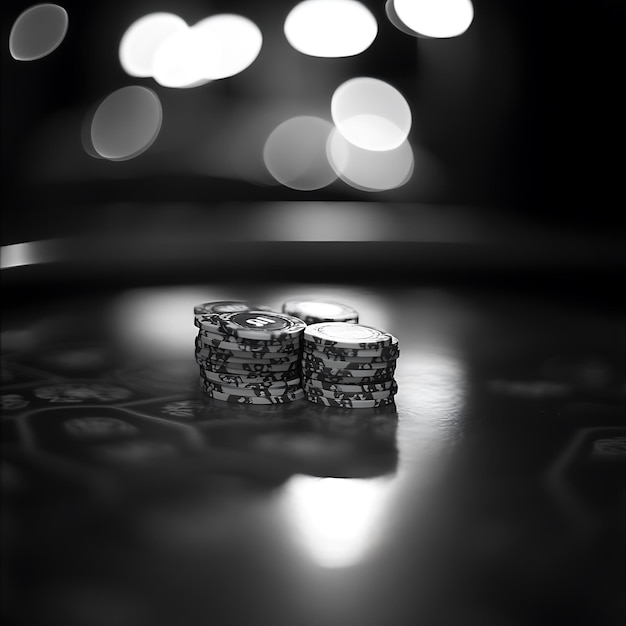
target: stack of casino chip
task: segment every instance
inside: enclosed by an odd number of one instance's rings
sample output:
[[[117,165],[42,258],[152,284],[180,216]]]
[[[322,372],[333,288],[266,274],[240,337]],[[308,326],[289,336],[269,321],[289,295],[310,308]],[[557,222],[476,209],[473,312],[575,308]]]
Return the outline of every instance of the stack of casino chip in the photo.
[[[392,404],[398,387],[394,377],[396,362],[399,355],[398,340],[388,332],[368,326],[344,322],[323,322],[310,325],[305,329],[302,359],[303,388],[308,401],[322,405],[345,408],[375,408]]]
[[[199,330],[196,340],[195,358],[199,366],[204,394],[213,399],[244,404],[281,404],[304,398],[301,382],[301,339],[305,324],[298,318],[249,305],[247,309],[228,312],[195,312],[195,325]],[[203,309],[212,308],[208,302]]]
[[[358,311],[349,306],[341,303],[322,300],[310,299],[292,299],[284,302],[282,306],[282,312],[302,319],[308,325],[323,322],[334,321],[339,322],[358,323],[359,319]]]

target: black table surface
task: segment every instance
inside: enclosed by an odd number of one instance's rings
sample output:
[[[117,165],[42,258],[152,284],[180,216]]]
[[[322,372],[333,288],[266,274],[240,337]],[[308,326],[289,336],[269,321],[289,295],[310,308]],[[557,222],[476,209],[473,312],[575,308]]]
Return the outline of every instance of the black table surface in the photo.
[[[256,624],[364,626],[430,624],[524,625],[529,624],[623,624],[626,618],[625,563],[626,398],[623,312],[607,302],[545,290],[500,289],[487,285],[386,283],[222,282],[135,285],[35,294],[4,306],[2,330],[2,451],[3,607],[5,623],[84,625]],[[299,295],[341,301],[358,309],[361,323],[388,330],[399,338],[396,404],[378,409],[325,408],[304,400],[277,406],[236,405],[203,397],[194,351],[193,304],[214,300],[252,300],[278,310],[285,300]],[[122,426],[116,433],[76,432],[70,420],[85,417],[116,417]]]

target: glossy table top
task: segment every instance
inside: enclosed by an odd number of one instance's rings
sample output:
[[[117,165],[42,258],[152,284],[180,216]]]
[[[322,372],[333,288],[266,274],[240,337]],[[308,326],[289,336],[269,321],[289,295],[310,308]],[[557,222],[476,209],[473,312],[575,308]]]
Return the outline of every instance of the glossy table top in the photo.
[[[474,289],[446,286],[386,286],[380,281],[368,287],[351,284],[204,284],[140,287],[61,297],[6,308],[2,326],[4,612],[12,624],[239,624],[367,626],[425,624],[515,625],[547,623],[618,624],[626,615],[623,601],[626,440],[623,319],[620,311],[600,304],[520,290]],[[341,301],[359,310],[361,323],[391,331],[399,340],[396,405],[380,409],[332,409],[301,400],[285,406],[241,406],[203,398],[194,351],[193,304],[213,300],[246,299],[279,309],[283,301],[300,295]],[[86,416],[118,419],[116,433],[88,432],[70,426]]]

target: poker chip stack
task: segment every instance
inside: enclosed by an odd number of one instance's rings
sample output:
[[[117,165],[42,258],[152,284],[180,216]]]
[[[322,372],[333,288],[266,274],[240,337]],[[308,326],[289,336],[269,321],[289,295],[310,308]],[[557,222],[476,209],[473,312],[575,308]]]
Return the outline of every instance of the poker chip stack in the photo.
[[[389,333],[369,326],[345,322],[324,322],[308,325],[304,331],[302,361],[302,383],[306,398],[311,402],[326,406],[346,408],[375,408],[392,404],[398,388],[394,376],[396,361],[399,355],[398,339]]]
[[[282,312],[300,318],[308,325],[316,323],[334,321],[339,322],[358,323],[359,319],[358,311],[342,303],[311,299],[292,299],[284,302],[282,306]]]
[[[196,340],[195,357],[200,369],[204,394],[213,399],[244,404],[281,404],[304,398],[304,393],[301,383],[301,340],[306,324],[298,318],[240,301],[205,303],[194,308],[195,325],[199,330]]]

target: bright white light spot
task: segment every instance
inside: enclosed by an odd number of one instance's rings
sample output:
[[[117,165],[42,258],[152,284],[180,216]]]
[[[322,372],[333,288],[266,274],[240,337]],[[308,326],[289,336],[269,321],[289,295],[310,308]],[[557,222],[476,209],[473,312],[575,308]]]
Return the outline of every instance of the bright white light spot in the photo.
[[[330,165],[326,153],[326,144],[333,127],[328,121],[312,116],[293,117],[284,122],[272,131],[265,144],[263,155],[267,169],[278,182],[293,189],[304,191],[319,189],[332,183],[337,177]]]
[[[391,150],[401,145],[406,139],[411,128],[412,118],[408,103],[399,91],[384,81],[367,77],[359,77],[347,81],[338,87],[331,100],[331,115],[338,130],[350,143],[367,150]]]
[[[346,57],[356,55],[367,49],[377,36],[378,26],[375,17],[363,4],[355,0],[305,0],[293,8],[285,20],[284,28],[285,36],[293,48],[305,54],[318,57]]]
[[[388,500],[391,479],[387,477],[374,479],[352,479],[324,478],[296,475],[289,480],[284,489],[283,498],[285,509],[294,528],[297,538],[319,566],[331,568],[349,567],[362,560],[384,534],[382,520]]]
[[[210,81],[204,76],[205,70],[209,64],[217,65],[220,52],[218,45],[211,46],[211,42],[203,42],[197,31],[192,28],[186,28],[173,34],[160,45],[155,53],[152,71],[154,78],[161,86],[175,88],[186,88],[205,84]]]
[[[410,29],[424,36],[436,38],[448,38],[460,35],[466,31],[473,21],[474,11],[471,0],[394,0],[395,11],[399,19]]]
[[[39,59],[48,55],[58,47],[65,37],[68,27],[68,15],[65,9],[55,4],[40,4],[31,7],[20,14],[12,26],[9,37],[9,50],[14,59],[21,61],[30,61]]]
[[[261,31],[254,22],[242,16],[233,14],[220,14],[205,19],[195,24],[192,28],[201,41],[202,50],[209,54],[215,49],[219,50],[214,61],[207,64],[203,71],[203,78],[214,80],[230,77],[240,73],[252,64],[261,50],[263,39]]]
[[[241,72],[254,62],[261,50],[263,38],[260,29],[250,20],[242,16],[231,14],[220,14],[202,20],[191,27],[177,31],[163,42],[156,51],[152,70],[154,79],[163,86],[177,88],[194,87],[215,80],[233,76]]]
[[[119,53],[120,62],[124,70],[131,76],[146,77],[152,76],[155,53],[165,40],[177,32],[187,29],[187,24],[182,18],[172,13],[159,12],[147,15],[135,21],[125,32],[120,42]]]
[[[341,179],[351,186],[360,190],[372,192],[390,190],[404,185],[412,176],[414,165],[414,156],[408,141],[403,142],[397,149],[386,151],[377,151],[365,150],[354,145],[347,141],[336,129],[328,140],[328,158],[334,170]]]
[[[154,142],[160,130],[162,118],[162,108],[158,97],[152,90],[139,86],[129,86],[118,90],[109,95],[98,107],[93,117],[91,125],[91,141],[94,149],[100,156],[112,160],[128,160],[142,153]]]

